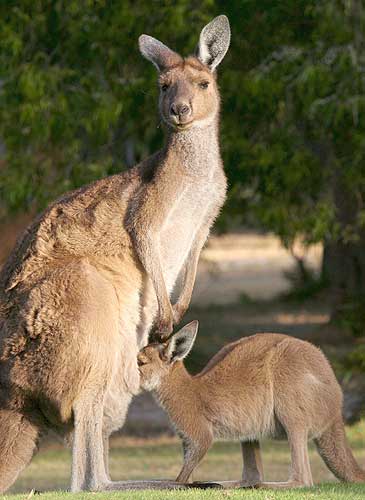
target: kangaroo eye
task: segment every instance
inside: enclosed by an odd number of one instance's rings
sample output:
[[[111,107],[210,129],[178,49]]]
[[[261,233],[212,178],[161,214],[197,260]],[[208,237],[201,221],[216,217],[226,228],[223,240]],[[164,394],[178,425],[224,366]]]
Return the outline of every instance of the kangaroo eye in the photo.
[[[207,89],[209,85],[209,82],[208,81],[204,81],[199,83],[199,87],[202,89]]]
[[[170,86],[166,83],[161,85],[161,90],[164,92],[166,92],[169,87]]]

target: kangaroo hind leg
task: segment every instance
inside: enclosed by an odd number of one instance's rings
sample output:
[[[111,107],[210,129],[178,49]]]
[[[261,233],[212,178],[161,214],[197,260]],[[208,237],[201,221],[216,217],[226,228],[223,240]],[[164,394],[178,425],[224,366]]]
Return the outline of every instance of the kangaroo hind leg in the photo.
[[[263,480],[263,469],[260,450],[260,443],[255,440],[253,441],[241,441],[241,447],[243,462],[242,480],[224,481],[220,481],[215,485],[219,485],[224,489],[249,488],[260,486]],[[206,487],[213,487],[208,482]]]
[[[106,488],[110,480],[106,471],[104,459],[103,413],[104,394],[102,390],[98,390],[91,394],[85,394],[75,402],[73,410],[74,414],[74,430],[72,455],[71,492],[86,490],[96,491]]]

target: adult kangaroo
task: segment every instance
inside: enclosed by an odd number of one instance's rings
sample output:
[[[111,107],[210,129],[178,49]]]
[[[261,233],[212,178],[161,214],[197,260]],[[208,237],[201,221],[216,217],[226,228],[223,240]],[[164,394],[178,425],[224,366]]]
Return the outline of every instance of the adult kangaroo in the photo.
[[[187,309],[193,288],[199,255],[210,228],[225,199],[226,182],[219,150],[218,135],[219,94],[214,71],[228,49],[230,38],[228,18],[219,15],[201,31],[196,55],[185,59],[154,38],[143,34],[139,40],[140,50],[159,70],[160,112],[168,130],[165,147],[129,171],[101,180],[63,196],[40,215],[21,237],[0,274],[0,492],[5,491],[31,459],[41,435],[50,428],[64,434],[73,431],[71,491],[122,488],[133,483],[111,483],[108,473],[108,436],[122,426],[131,397],[139,390],[138,351],[147,343],[149,330],[154,322],[161,338],[166,338]],[[177,303],[172,308],[169,297],[180,271],[185,275]]]

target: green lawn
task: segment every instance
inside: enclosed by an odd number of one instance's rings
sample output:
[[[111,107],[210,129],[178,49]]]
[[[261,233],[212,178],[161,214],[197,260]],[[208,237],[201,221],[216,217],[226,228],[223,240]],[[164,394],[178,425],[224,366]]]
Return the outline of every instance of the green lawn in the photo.
[[[365,495],[365,487],[357,485],[343,485],[323,484],[321,486],[309,489],[280,491],[266,490],[198,490],[194,489],[186,491],[138,491],[132,492],[94,493],[68,494],[63,492],[53,493],[45,493],[41,495],[34,496],[26,494],[2,498],[10,498],[13,500],[24,500],[32,498],[35,500],[66,500],[71,498],[77,500],[141,500],[188,500],[192,499],[207,500],[241,499],[256,500],[272,500],[276,499],[289,500],[305,499],[326,500],[343,500],[364,499]]]
[[[165,492],[151,491],[128,492],[72,495],[76,499],[137,499],[174,499],[207,498],[212,499],[237,498],[260,499],[264,500],[302,498],[337,499],[365,499],[365,485],[346,485],[333,482],[334,478],[324,465],[314,448],[310,447],[310,455],[314,480],[319,486],[309,490],[274,491],[270,490],[252,490],[228,491],[198,490]],[[178,473],[181,463],[180,443],[176,438],[162,437],[151,439],[142,439],[123,437],[117,437],[112,440],[111,459],[111,472],[114,479],[174,478]],[[12,489],[10,493],[23,493],[15,495],[6,495],[4,499],[27,499],[31,489],[41,491],[66,489],[69,485],[70,469],[70,451],[57,444],[48,444],[33,460],[30,466],[25,470]],[[239,443],[217,442],[210,451],[194,475],[195,480],[230,479],[239,479],[242,467]],[[286,480],[289,462],[288,448],[286,442],[264,442],[263,447],[263,456],[266,480]],[[363,421],[346,430],[356,457],[361,464],[365,465],[365,422]],[[45,499],[63,499],[71,495],[62,492],[56,493],[45,493],[34,498]]]

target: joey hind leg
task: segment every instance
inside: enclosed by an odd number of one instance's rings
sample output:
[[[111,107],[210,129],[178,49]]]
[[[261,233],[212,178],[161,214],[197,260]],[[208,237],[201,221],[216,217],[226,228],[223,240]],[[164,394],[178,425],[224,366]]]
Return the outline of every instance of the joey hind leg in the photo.
[[[289,479],[285,482],[262,482],[258,487],[282,489],[280,488],[290,488],[309,487],[313,485],[308,453],[307,436],[307,432],[303,430],[297,430],[291,431],[287,430],[289,444],[291,455],[291,463]]]
[[[243,466],[242,481],[248,486],[252,486],[262,482],[263,480],[263,468],[260,450],[260,445],[258,441],[251,441],[247,442],[241,442],[241,448],[243,460]]]
[[[253,441],[251,442],[241,442],[241,446],[243,461],[243,467],[242,480],[235,480],[211,482],[205,482],[193,483],[193,486],[197,486],[201,488],[217,488],[230,489],[245,488],[259,486],[263,480],[263,471],[259,441]]]

